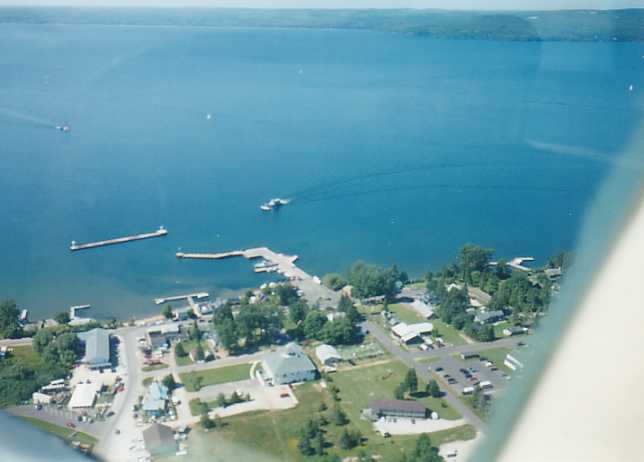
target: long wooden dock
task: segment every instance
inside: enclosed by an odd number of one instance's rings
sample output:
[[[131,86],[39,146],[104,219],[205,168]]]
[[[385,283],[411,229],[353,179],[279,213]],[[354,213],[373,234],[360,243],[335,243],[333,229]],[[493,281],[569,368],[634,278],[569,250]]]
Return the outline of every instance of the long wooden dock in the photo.
[[[245,252],[240,250],[238,251],[234,251],[218,253],[189,253],[177,252],[176,257],[180,259],[210,259],[214,260],[219,259],[223,259],[233,257],[244,256]]]
[[[72,241],[70,247],[70,251],[75,251],[96,248],[105,246],[125,243],[140,240],[165,236],[169,233],[162,225],[158,230],[153,232],[118,238],[94,242],[82,244],[77,243],[76,241]]]

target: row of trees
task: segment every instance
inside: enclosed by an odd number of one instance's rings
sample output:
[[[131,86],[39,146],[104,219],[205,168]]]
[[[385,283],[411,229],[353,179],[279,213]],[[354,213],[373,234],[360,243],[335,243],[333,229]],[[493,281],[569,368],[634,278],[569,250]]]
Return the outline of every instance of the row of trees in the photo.
[[[342,295],[338,307],[338,311],[344,313],[344,317],[337,318],[331,321],[329,321],[326,315],[318,309],[310,309],[303,300],[299,300],[289,308],[289,315],[292,322],[296,324],[295,329],[291,332],[295,337],[302,338],[319,340],[334,345],[345,344],[354,344],[361,340],[359,324],[362,318],[360,314],[348,297]]]
[[[432,445],[429,435],[425,434],[421,434],[416,443],[415,447],[411,453],[404,452],[400,459],[400,462],[442,462],[444,461],[443,457],[439,455],[439,448]]]
[[[328,409],[324,401],[319,407],[320,415],[316,418],[310,418],[300,432],[298,447],[301,453],[305,455],[316,455],[321,456],[325,454],[325,447],[332,445],[326,441],[324,427],[331,423],[337,426],[345,426],[350,422],[345,413],[337,403],[332,409]],[[343,428],[338,440],[338,446],[343,449],[352,449],[362,444],[363,440],[363,436],[359,430],[355,430]]]
[[[394,391],[394,397],[397,399],[404,399],[409,396],[411,396],[418,392],[418,387],[419,383],[416,371],[417,370],[409,368],[402,382],[398,385]],[[436,380],[430,380],[425,387],[425,393],[439,399],[443,394]]]

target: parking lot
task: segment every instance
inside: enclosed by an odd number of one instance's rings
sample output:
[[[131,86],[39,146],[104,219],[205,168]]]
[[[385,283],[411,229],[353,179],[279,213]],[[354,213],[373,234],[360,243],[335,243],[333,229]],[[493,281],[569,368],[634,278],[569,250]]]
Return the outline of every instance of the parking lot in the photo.
[[[497,391],[502,390],[508,381],[507,376],[503,372],[492,365],[486,365],[486,362],[479,357],[465,360],[458,359],[453,356],[446,356],[434,362],[429,366],[433,372],[437,374],[454,390],[461,394],[464,388],[473,386],[481,382],[489,382],[493,385],[489,392],[493,393]]]

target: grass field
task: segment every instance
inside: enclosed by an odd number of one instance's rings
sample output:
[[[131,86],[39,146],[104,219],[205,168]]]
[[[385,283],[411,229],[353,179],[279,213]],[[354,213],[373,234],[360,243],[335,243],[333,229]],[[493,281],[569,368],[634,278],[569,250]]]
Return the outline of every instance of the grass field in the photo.
[[[491,349],[485,350],[479,352],[481,356],[483,356],[494,363],[500,370],[510,375],[513,371],[504,365],[504,361],[507,354],[511,352],[511,349],[507,348],[495,348]]]
[[[141,369],[144,372],[149,372],[164,369],[169,367],[167,364],[163,363],[155,365],[151,366],[146,366]]]
[[[187,341],[182,341],[181,343],[187,356],[178,357],[175,353],[175,358],[177,366],[185,366],[190,365],[194,363],[188,354],[197,346],[197,340],[189,340]],[[201,345],[207,355],[209,350],[205,341],[200,341]]]
[[[309,419],[321,416],[320,406],[323,401],[329,407],[333,407],[333,401],[328,392],[316,383],[309,383],[293,388],[299,402],[298,407],[286,411],[249,413],[223,419],[224,428],[206,433],[198,429],[191,435],[190,452],[193,457],[210,457],[215,447],[219,457],[223,460],[263,460],[273,457],[278,461],[309,462],[318,462],[324,459],[316,456],[307,457],[300,454],[297,448],[299,433]],[[342,428],[331,423],[324,427],[328,455],[336,454],[342,458],[356,455],[362,450],[367,454],[380,455],[382,461],[397,461],[404,450],[410,451],[415,444],[417,436],[396,436],[386,439],[375,433],[368,422],[360,420],[356,414],[359,410],[359,399],[363,399],[365,382],[369,389],[380,389],[389,393],[401,379],[400,374],[406,371],[404,365],[396,362],[391,375],[387,367],[377,366],[334,374],[334,383],[339,386],[341,399],[339,404],[348,415],[350,423]],[[463,439],[472,439],[475,435],[474,429],[467,424],[456,428],[431,434],[433,444]],[[341,450],[337,444],[343,428],[360,430],[366,439],[362,446],[351,450]],[[374,378],[389,375],[384,385],[372,386]],[[190,405],[197,409],[197,401]]]
[[[59,437],[67,441],[78,441],[83,444],[96,445],[97,439],[83,432],[77,432],[74,430],[56,425],[50,423],[33,417],[20,417],[25,421],[41,430]]]
[[[223,383],[245,380],[250,378],[250,373],[251,363],[209,369],[197,372],[192,372],[179,374],[180,379],[188,392],[192,392],[197,391],[195,385],[201,379],[201,387]]]
[[[398,361],[393,361],[389,363],[366,368],[339,372],[333,375],[333,382],[339,387],[342,405],[351,420],[355,422],[363,434],[372,433],[371,423],[360,419],[361,411],[368,406],[369,402],[374,399],[393,399],[395,389],[403,380],[408,368],[402,363]],[[419,395],[419,400],[430,409],[437,412],[441,418],[452,420],[462,417],[442,399]],[[424,390],[426,383],[419,381],[419,390]]]
[[[18,362],[26,366],[38,367],[43,364],[43,361],[30,345],[25,346],[21,346],[11,347],[13,351],[8,355],[13,358],[15,362]]]

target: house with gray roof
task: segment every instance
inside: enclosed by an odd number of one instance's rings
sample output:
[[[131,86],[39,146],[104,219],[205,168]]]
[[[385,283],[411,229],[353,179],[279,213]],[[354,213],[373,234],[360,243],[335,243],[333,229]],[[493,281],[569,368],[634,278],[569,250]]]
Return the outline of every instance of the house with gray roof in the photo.
[[[92,369],[98,369],[111,367],[110,356],[110,335],[108,331],[100,328],[96,328],[89,331],[77,334],[77,337],[85,344],[85,355],[82,362]]]
[[[482,324],[488,324],[496,322],[504,318],[504,312],[499,310],[495,310],[491,311],[482,312],[478,313],[475,317],[475,322]]]
[[[366,411],[367,416],[372,418],[389,417],[401,417],[423,419],[427,417],[427,409],[422,403],[412,400],[386,400],[375,400],[370,402],[369,407]]]
[[[172,429],[165,425],[154,423],[142,432],[145,447],[152,457],[156,457],[166,455],[170,455],[176,453],[177,449],[177,443],[174,437],[174,433]]]
[[[265,379],[269,384],[276,385],[313,380],[316,378],[317,370],[314,364],[298,344],[292,343],[280,351],[267,354],[262,363],[262,367]]]

